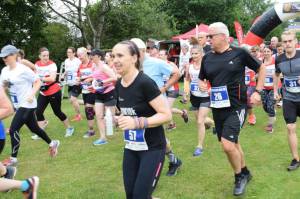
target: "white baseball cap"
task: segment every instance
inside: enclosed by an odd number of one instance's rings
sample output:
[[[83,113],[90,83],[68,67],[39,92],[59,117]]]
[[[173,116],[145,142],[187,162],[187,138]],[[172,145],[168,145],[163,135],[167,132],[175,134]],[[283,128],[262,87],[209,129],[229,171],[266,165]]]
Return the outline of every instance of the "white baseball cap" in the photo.
[[[10,55],[18,53],[19,51],[15,46],[11,45],[8,45],[4,46],[1,50],[0,57],[6,57]]]

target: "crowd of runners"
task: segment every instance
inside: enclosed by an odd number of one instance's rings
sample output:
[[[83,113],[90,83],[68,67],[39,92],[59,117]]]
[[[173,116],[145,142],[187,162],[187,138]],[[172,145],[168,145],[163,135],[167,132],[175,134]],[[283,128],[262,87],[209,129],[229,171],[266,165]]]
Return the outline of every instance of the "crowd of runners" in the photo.
[[[184,83],[181,102],[185,104],[190,101],[190,111],[195,113],[198,138],[195,142],[195,150],[190,154],[199,158],[204,152],[205,130],[212,127],[234,172],[234,195],[242,195],[253,175],[247,167],[243,151],[239,141],[239,135],[247,116],[249,125],[256,125],[255,106],[261,104],[268,118],[265,129],[266,133],[273,133],[276,119],[276,106],[282,107],[284,119],[286,123],[288,135],[288,142],[292,155],[292,160],[287,169],[291,171],[297,169],[300,165],[296,132],[296,120],[300,113],[300,52],[296,51],[297,39],[294,32],[286,31],[281,34],[281,43],[277,37],[272,37],[270,45],[253,46],[249,49],[231,46],[229,42],[229,32],[227,26],[219,21],[210,25],[207,32],[199,32],[198,40],[181,46],[180,59],[178,65],[168,60],[168,49],[161,49],[156,45],[149,46],[138,38],[119,42],[113,47],[111,52],[104,52],[99,49],[79,48],[68,47],[66,53],[68,58],[64,62],[64,72],[57,81],[57,65],[50,58],[50,51],[44,47],[39,50],[39,60],[34,64],[24,58],[24,52],[11,45],[2,47],[0,55],[6,66],[2,69],[0,79],[0,153],[4,149],[7,130],[11,140],[11,155],[0,163],[0,191],[7,191],[11,189],[20,189],[27,198],[37,198],[39,179],[36,175],[23,181],[13,180],[16,174],[18,161],[17,157],[21,142],[20,129],[25,124],[33,134],[32,140],[41,139],[47,143],[50,157],[56,157],[60,141],[49,137],[45,130],[48,122],[43,113],[49,104],[57,117],[65,128],[65,138],[78,134],[86,139],[96,138],[90,143],[96,146],[103,147],[102,145],[109,144],[107,118],[111,117],[114,127],[123,130],[125,144],[123,159],[123,179],[127,199],[150,199],[159,179],[166,155],[169,161],[167,176],[175,176],[183,161],[176,154],[164,132],[174,130],[176,126],[171,114],[179,114],[185,123],[189,123],[188,110],[174,107],[175,100],[180,97],[179,80],[183,76]],[[70,119],[63,111],[62,102],[62,80],[68,87],[69,99],[75,115]],[[86,124],[86,132],[78,132],[69,122],[80,122]],[[5,129],[1,120],[13,114],[10,126]],[[84,114],[80,108],[80,95],[82,95]],[[98,129],[93,129],[95,121]],[[208,118],[211,111],[213,118]],[[10,97],[10,101],[6,95],[6,91]]]

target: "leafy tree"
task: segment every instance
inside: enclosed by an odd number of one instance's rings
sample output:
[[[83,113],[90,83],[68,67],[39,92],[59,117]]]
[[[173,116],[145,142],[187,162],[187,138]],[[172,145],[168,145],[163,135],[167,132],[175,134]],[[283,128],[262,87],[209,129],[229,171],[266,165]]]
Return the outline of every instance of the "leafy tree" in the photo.
[[[39,43],[44,40],[41,30],[46,24],[46,15],[43,8],[44,4],[42,0],[36,1],[38,0],[2,0],[0,3],[0,45],[2,46],[11,43],[15,45],[20,48],[23,48],[29,56],[28,58],[32,60],[32,54],[37,51],[36,46],[39,46]]]
[[[165,12],[161,11],[161,7],[164,0],[150,0],[146,1],[142,0],[136,0],[132,1],[126,0],[128,1],[121,1],[112,8],[107,17],[103,37],[103,43],[105,48],[111,48],[115,44],[120,41],[125,39],[129,39],[133,37],[138,37],[145,40],[149,38],[164,39],[168,39],[177,32],[175,28],[175,23],[172,17],[168,16]]]
[[[44,46],[48,48],[50,52],[50,59],[54,61],[55,61],[59,68],[61,62],[66,58],[66,49],[70,46],[72,45],[72,37],[71,37],[69,28],[65,25],[60,23],[54,22],[53,23],[49,23],[42,31],[42,33],[45,38],[45,39],[41,46],[38,47],[42,47]],[[37,52],[36,55],[37,57]]]
[[[269,5],[269,1],[253,0],[188,0],[174,1],[172,0],[166,0],[163,5],[162,10],[164,10],[170,15],[174,17],[176,21],[176,28],[181,32],[185,32],[195,27],[196,24],[203,23],[209,24],[214,22],[221,21],[228,25],[230,30],[231,34],[235,34],[234,30],[233,25],[234,20],[238,20],[244,28],[245,32],[250,28],[252,20],[254,19],[265,11],[265,10]]]

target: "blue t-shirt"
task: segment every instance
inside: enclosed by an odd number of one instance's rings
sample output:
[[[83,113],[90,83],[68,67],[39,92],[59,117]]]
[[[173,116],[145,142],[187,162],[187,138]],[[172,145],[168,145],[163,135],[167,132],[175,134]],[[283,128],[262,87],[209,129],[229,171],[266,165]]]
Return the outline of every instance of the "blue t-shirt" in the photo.
[[[147,56],[146,56],[143,63],[143,72],[147,75],[153,80],[154,80],[157,85],[159,88],[163,87],[164,83],[164,76],[170,77],[171,73],[172,75],[173,68],[171,65],[164,61],[159,59]]]
[[[4,126],[1,120],[0,121],[0,138],[1,140],[5,140],[6,137],[5,130]]]

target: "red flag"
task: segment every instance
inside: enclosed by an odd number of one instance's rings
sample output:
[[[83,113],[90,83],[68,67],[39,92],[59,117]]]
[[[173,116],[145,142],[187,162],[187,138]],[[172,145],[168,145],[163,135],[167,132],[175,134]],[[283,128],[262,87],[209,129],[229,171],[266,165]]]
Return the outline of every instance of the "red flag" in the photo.
[[[240,47],[241,45],[242,43],[243,45],[243,41],[244,35],[243,30],[241,25],[238,21],[234,21],[234,25],[236,33],[236,34],[238,41]]]

